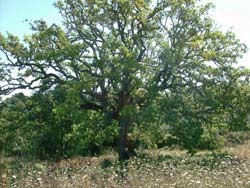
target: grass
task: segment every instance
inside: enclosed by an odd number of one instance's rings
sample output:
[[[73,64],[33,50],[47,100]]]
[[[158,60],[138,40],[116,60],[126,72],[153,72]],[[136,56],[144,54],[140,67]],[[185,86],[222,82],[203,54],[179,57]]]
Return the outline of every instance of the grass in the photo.
[[[250,188],[250,140],[245,143],[231,147],[227,147],[215,152],[200,152],[192,157],[188,156],[185,152],[178,150],[149,151],[140,156],[131,159],[124,163],[119,163],[116,156],[111,154],[98,157],[77,157],[66,160],[62,160],[57,162],[41,161],[27,161],[16,158],[1,158],[0,163],[0,187],[5,188],[13,187],[28,188],[32,187],[49,188],[113,188],[177,188]]]

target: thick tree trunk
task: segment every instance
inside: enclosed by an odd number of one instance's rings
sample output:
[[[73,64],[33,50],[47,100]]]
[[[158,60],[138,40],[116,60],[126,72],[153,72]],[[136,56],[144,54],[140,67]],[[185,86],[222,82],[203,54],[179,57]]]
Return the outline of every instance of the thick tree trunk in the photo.
[[[129,158],[129,154],[127,146],[128,144],[128,129],[130,122],[129,118],[127,117],[121,117],[119,121],[119,134],[118,149],[119,159],[120,161],[125,160]]]
[[[120,113],[119,112],[120,117],[118,118],[119,132],[119,136],[118,147],[117,147],[120,161],[125,160],[129,158],[128,141],[128,136],[129,126],[131,125],[132,115],[130,111],[131,103],[130,91],[129,86],[130,82],[128,73],[126,71],[125,77],[126,75],[126,80],[125,78],[123,88],[122,90],[119,94],[118,108]]]

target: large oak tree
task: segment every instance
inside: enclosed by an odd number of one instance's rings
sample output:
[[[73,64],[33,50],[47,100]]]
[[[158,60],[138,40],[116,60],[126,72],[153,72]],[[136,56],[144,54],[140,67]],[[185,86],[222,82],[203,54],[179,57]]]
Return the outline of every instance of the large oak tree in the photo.
[[[205,97],[206,93],[202,90],[210,85],[221,87],[230,84],[233,66],[246,49],[245,45],[241,44],[231,31],[223,33],[209,17],[209,11],[212,7],[211,3],[203,5],[197,0],[160,0],[154,1],[144,0],[60,0],[55,3],[63,19],[63,25],[47,25],[45,21],[39,20],[31,24],[33,32],[31,36],[25,36],[23,41],[9,33],[0,35],[0,50],[4,57],[0,65],[1,86],[0,95],[6,95],[17,89],[29,89],[42,92],[53,89],[58,85],[65,85],[74,89],[75,93],[80,100],[79,105],[80,109],[99,111],[106,115],[110,120],[118,122],[119,130],[119,136],[118,151],[120,159],[126,159],[128,155],[128,129],[136,124],[137,114],[141,111],[158,95],[163,95],[167,93],[190,92],[194,96]]]

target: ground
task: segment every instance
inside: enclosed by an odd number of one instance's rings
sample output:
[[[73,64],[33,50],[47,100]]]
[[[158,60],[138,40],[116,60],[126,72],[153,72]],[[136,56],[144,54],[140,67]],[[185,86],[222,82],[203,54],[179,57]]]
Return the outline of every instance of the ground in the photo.
[[[98,157],[77,157],[56,162],[40,161],[28,161],[21,158],[0,158],[0,187],[5,188],[13,187],[24,188],[33,188],[31,187],[41,188],[111,188],[176,188],[250,188],[250,139],[242,144],[237,145],[230,147],[229,146],[215,152],[207,151],[198,152],[195,156],[191,157],[184,151],[176,149],[171,150],[167,149],[146,151],[140,156],[131,159],[124,163],[117,162],[117,156],[113,154],[105,155]]]

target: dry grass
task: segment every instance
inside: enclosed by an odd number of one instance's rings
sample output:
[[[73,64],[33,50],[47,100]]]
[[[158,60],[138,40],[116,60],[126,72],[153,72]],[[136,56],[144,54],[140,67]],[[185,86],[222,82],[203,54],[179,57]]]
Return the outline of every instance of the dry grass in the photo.
[[[248,142],[247,140],[244,144],[233,146],[235,147],[225,148],[224,151],[226,151],[231,154],[234,155],[243,160],[250,160],[250,139]]]
[[[250,188],[250,142],[246,142],[245,144],[236,146],[233,148],[226,148],[219,152],[215,153],[207,152],[201,152],[193,157],[189,157],[185,152],[176,150],[168,151],[154,151],[140,157],[131,159],[124,164],[118,163],[114,155],[97,157],[78,157],[68,160],[64,160],[57,162],[28,162],[13,158],[1,159],[0,164],[0,187],[5,188],[13,187],[28,188],[36,187],[41,188],[113,188],[161,188],[221,188]]]

